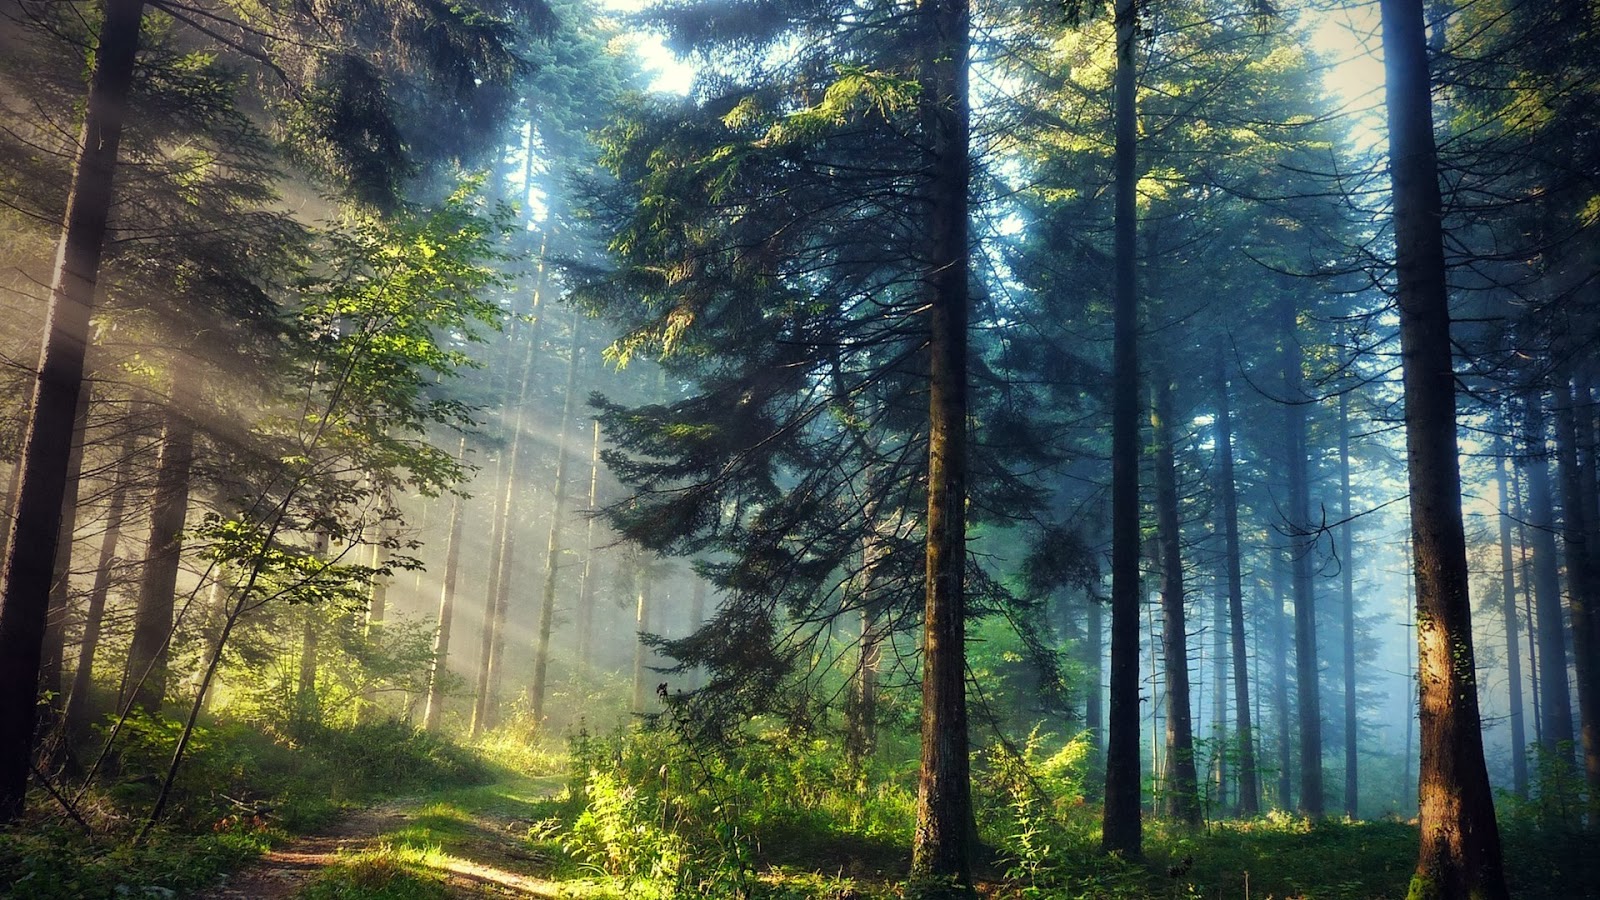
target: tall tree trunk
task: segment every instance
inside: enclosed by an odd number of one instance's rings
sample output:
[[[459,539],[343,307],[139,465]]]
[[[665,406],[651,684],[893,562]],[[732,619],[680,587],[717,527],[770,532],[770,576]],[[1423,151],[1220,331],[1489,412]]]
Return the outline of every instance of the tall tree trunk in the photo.
[[[960,895],[971,895],[970,861],[976,829],[970,793],[968,727],[965,688],[965,602],[968,374],[969,264],[968,190],[970,173],[968,83],[969,11],[967,0],[921,0],[918,11],[925,37],[921,109],[927,144],[928,254],[922,276],[928,293],[929,451],[921,728],[921,756],[911,870],[914,879],[947,882]]]
[[[1518,570],[1522,587],[1523,619],[1527,626],[1527,648],[1528,680],[1531,689],[1534,726],[1534,741],[1543,746],[1543,727],[1541,709],[1539,665],[1540,661],[1536,647],[1538,629],[1535,624],[1534,603],[1527,535],[1528,514],[1521,484],[1520,470],[1513,466],[1511,470],[1511,501],[1514,505],[1518,548]]]
[[[1505,627],[1514,794],[1522,801],[1528,798],[1528,777],[1526,755],[1526,743],[1516,605],[1515,579],[1511,541],[1512,511],[1507,473],[1505,440],[1498,435],[1494,443],[1497,462],[1496,474],[1500,507],[1499,536],[1501,563],[1502,615]]]
[[[1139,557],[1140,551],[1138,386],[1136,264],[1137,251],[1135,58],[1138,18],[1136,0],[1116,0],[1115,137],[1115,181],[1112,442],[1112,570],[1110,675],[1105,794],[1102,827],[1102,850],[1132,858],[1142,857],[1141,780],[1139,756]]]
[[[1299,813],[1309,816],[1320,816],[1324,813],[1322,756],[1322,731],[1314,585],[1311,561],[1315,538],[1310,519],[1307,447],[1307,407],[1302,382],[1302,350],[1298,338],[1297,305],[1290,294],[1282,301],[1283,363],[1287,451],[1289,543],[1294,601],[1294,641],[1300,769]]]
[[[80,392],[74,419],[74,432],[67,465],[67,476],[59,525],[60,532],[56,547],[40,678],[40,689],[49,699],[49,707],[52,717],[62,709],[65,699],[62,695],[66,631],[71,612],[71,571],[84,447],[87,431],[92,390],[87,384]]]
[[[442,721],[442,709],[444,700],[443,683],[448,672],[448,661],[463,530],[465,498],[458,494],[452,499],[449,537],[447,542],[445,566],[424,717],[424,729],[436,732]],[[457,459],[465,459],[466,440],[464,435],[460,440]]]
[[[857,667],[853,678],[847,741],[848,756],[858,775],[865,760],[872,754],[876,741],[877,699],[884,634],[879,619],[881,611],[877,602],[879,568],[887,551],[877,513],[878,504],[875,497],[867,503],[863,514],[869,526],[861,549],[860,590],[858,601],[860,625]]]
[[[1216,357],[1218,404],[1216,448],[1218,459],[1218,484],[1223,520],[1224,548],[1229,608],[1237,734],[1240,757],[1239,790],[1239,813],[1246,818],[1260,813],[1259,779],[1255,754],[1247,654],[1246,650],[1240,546],[1232,438],[1231,405],[1223,355],[1219,349]]]
[[[594,514],[598,500],[600,433],[600,423],[596,419],[592,425],[592,443],[589,492],[587,505],[585,551],[581,582],[579,605],[578,640],[578,657],[580,676],[587,679],[592,668],[592,638],[594,618],[595,588],[598,576],[595,570]]]
[[[568,368],[562,412],[561,427],[556,449],[557,459],[554,477],[554,501],[550,517],[538,635],[535,651],[534,672],[531,692],[533,721],[536,728],[542,727],[549,661],[550,637],[555,615],[556,586],[559,560],[562,553],[561,534],[567,496],[566,477],[570,423],[573,415],[580,355],[581,328],[578,310],[574,305],[572,316]]]
[[[1573,652],[1579,707],[1580,743],[1594,827],[1600,828],[1600,654],[1600,641],[1597,636],[1596,605],[1600,600],[1600,585],[1596,584],[1593,551],[1588,542],[1590,499],[1585,494],[1578,450],[1579,441],[1574,396],[1564,378],[1557,385],[1556,419],[1558,452],[1562,487],[1562,534],[1567,562],[1569,615],[1573,634]]]
[[[1214,585],[1211,629],[1212,633],[1212,710],[1211,733],[1214,744],[1213,757],[1212,789],[1214,806],[1218,818],[1225,817],[1230,804],[1229,791],[1230,772],[1229,761],[1230,739],[1227,718],[1227,689],[1228,635],[1227,631],[1228,599],[1225,579],[1218,579]]]
[[[490,558],[488,562],[488,581],[484,599],[474,693],[474,700],[469,729],[470,736],[475,739],[482,735],[487,723],[488,691],[494,643],[497,631],[496,617],[498,605],[501,558],[504,543],[501,533],[502,525],[509,525],[509,485],[512,473],[506,451],[502,449],[496,460],[495,490],[490,523]]]
[[[111,577],[118,563],[116,551],[124,519],[128,486],[132,476],[131,470],[134,444],[131,438],[124,447],[114,476],[115,482],[109,501],[94,579],[87,602],[83,634],[79,646],[77,665],[65,710],[66,733],[69,744],[75,744],[87,735],[92,718],[93,664],[98,647]]]
[[[303,730],[321,722],[321,704],[317,688],[317,678],[320,665],[320,633],[319,610],[316,606],[308,605],[303,608],[303,620],[295,703],[297,722]],[[329,556],[331,540],[326,533],[317,533],[314,539],[313,552],[318,559],[326,560]],[[175,755],[175,765],[180,756]],[[213,670],[208,675],[215,675]]]
[[[1286,593],[1286,561],[1284,548],[1275,545],[1270,548],[1270,589],[1272,594],[1267,611],[1271,630],[1273,663],[1272,670],[1273,706],[1277,735],[1278,772],[1277,777],[1277,807],[1287,811],[1292,805],[1291,711],[1288,683],[1288,666],[1289,640],[1283,608]]]
[[[1345,758],[1344,787],[1344,806],[1346,816],[1354,820],[1358,814],[1358,730],[1355,650],[1356,644],[1353,548],[1349,440],[1349,392],[1343,390],[1339,396],[1339,439],[1342,525],[1340,531],[1341,574],[1343,629],[1344,754]]]
[[[635,597],[636,603],[634,652],[632,668],[632,711],[641,714],[647,709],[647,689],[645,672],[648,649],[644,639],[651,627],[651,586],[648,562],[645,549],[639,548],[636,552],[634,574]]]
[[[150,530],[135,613],[134,630],[129,650],[128,664],[133,703],[151,714],[159,712],[166,694],[168,653],[174,625],[174,603],[182,550],[181,539],[188,506],[191,470],[194,456],[194,423],[187,408],[191,379],[180,370],[175,370],[171,399],[167,408],[164,437],[151,504]]]
[[[1548,453],[1542,396],[1536,392],[1527,395],[1525,408],[1526,456],[1523,464],[1526,475],[1528,508],[1525,520],[1531,535],[1536,630],[1538,634],[1539,688],[1543,732],[1542,745],[1549,756],[1571,761],[1574,735],[1565,640],[1565,622],[1562,614],[1555,526],[1547,457]]]
[[[488,657],[487,684],[483,706],[482,728],[493,728],[497,723],[502,705],[501,701],[505,662],[505,627],[511,598],[510,589],[516,562],[517,519],[512,516],[515,492],[520,483],[520,473],[525,472],[524,459],[527,443],[524,437],[529,396],[543,321],[543,297],[546,286],[546,258],[548,234],[541,238],[535,286],[531,303],[526,352],[521,373],[510,458],[511,474],[506,483],[502,519],[499,525],[500,543],[499,565],[491,626],[492,643]]]
[[[1084,703],[1084,725],[1089,734],[1091,747],[1084,784],[1085,796],[1099,801],[1104,784],[1103,769],[1105,763],[1104,672],[1104,642],[1103,601],[1099,596],[1092,594],[1086,598],[1085,653],[1087,669]]]
[[[37,685],[60,514],[65,493],[67,462],[89,335],[89,322],[105,240],[121,133],[138,45],[143,0],[105,0],[90,85],[52,282],[37,379],[33,387],[28,425],[19,457],[20,479],[4,561],[4,592],[0,607],[0,683],[8,686],[0,698],[0,824],[20,815],[25,798],[36,719],[35,693],[28,686]]]
[[[1422,0],[1381,0],[1381,10],[1395,223],[1397,300],[1399,312],[1412,529],[1417,586],[1421,745],[1419,788],[1421,842],[1410,896],[1494,900],[1507,897],[1495,811],[1483,754],[1474,666],[1468,570],[1461,505],[1455,393],[1439,187]]]
[[[1183,824],[1198,825],[1200,820],[1197,771],[1194,756],[1182,551],[1182,540],[1172,432],[1173,401],[1170,377],[1162,373],[1152,376],[1155,394],[1151,418],[1156,454],[1155,486],[1162,597],[1162,660],[1166,690],[1165,768],[1163,776],[1166,815]]]

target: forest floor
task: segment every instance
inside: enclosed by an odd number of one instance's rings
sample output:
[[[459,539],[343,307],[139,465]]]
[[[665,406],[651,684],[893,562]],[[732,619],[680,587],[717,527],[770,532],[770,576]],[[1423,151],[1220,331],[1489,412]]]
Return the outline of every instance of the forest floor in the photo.
[[[527,837],[541,803],[561,789],[561,777],[515,778],[490,784],[389,801],[349,813],[312,834],[303,835],[272,850],[229,877],[222,884],[193,896],[202,900],[279,900],[372,895],[427,898],[521,897],[546,898],[569,896],[540,874],[550,870],[550,862],[529,851]]]

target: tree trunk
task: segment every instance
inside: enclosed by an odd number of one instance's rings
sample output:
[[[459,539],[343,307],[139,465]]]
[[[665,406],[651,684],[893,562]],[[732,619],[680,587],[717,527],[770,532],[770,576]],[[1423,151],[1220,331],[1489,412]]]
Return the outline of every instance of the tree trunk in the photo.
[[[1596,629],[1596,605],[1600,600],[1600,586],[1596,585],[1593,549],[1588,543],[1589,529],[1588,514],[1591,503],[1585,492],[1579,458],[1577,420],[1573,396],[1564,378],[1557,386],[1556,418],[1558,451],[1562,486],[1562,534],[1567,562],[1569,615],[1573,634],[1573,655],[1579,707],[1580,743],[1594,827],[1600,828],[1600,660]]]
[[[1137,34],[1136,0],[1116,0],[1115,137],[1115,267],[1112,426],[1112,544],[1111,639],[1105,799],[1102,826],[1102,850],[1132,858],[1142,857],[1141,778],[1138,746],[1140,713],[1138,620],[1140,601],[1139,447],[1136,264],[1137,251],[1135,57]]]
[[[129,649],[128,668],[133,703],[149,713],[158,713],[166,695],[168,654],[174,625],[174,602],[182,549],[181,540],[188,506],[191,470],[194,456],[194,423],[185,407],[190,394],[190,379],[175,369],[171,398],[167,409],[165,431],[151,504],[150,528],[135,614],[134,631]]]
[[[1353,548],[1349,448],[1349,391],[1342,391],[1339,396],[1339,443],[1341,490],[1341,520],[1340,539],[1343,634],[1344,751],[1345,760],[1344,785],[1344,806],[1346,816],[1354,820],[1358,815],[1358,731],[1355,648],[1356,644]]]
[[[94,580],[87,603],[83,633],[79,646],[77,665],[65,711],[66,733],[69,744],[74,744],[87,736],[92,719],[93,663],[98,647],[111,576],[118,564],[116,552],[125,513],[127,491],[131,476],[134,443],[131,439],[123,448],[115,476],[115,484],[109,501]]]
[[[581,330],[578,310],[575,305],[572,315],[568,370],[565,388],[560,431],[556,450],[557,458],[554,479],[554,501],[550,517],[538,634],[535,655],[531,700],[534,726],[541,729],[543,721],[550,647],[550,636],[554,621],[557,577],[561,552],[561,532],[567,496],[566,477],[570,420],[573,416],[580,351]]]
[[[1104,601],[1098,596],[1092,594],[1086,598],[1086,641],[1084,651],[1087,667],[1084,707],[1084,726],[1089,733],[1091,748],[1084,781],[1085,796],[1092,800],[1100,800],[1104,783],[1105,743],[1104,696],[1104,627],[1102,605]]]
[[[877,513],[878,504],[875,498],[867,503],[863,514],[869,526],[861,550],[860,591],[858,600],[860,624],[857,667],[853,679],[847,742],[847,754],[858,776],[862,770],[862,763],[872,754],[876,741],[877,701],[884,634],[879,619],[880,610],[876,600],[880,564],[887,551]]]
[[[924,41],[921,111],[929,157],[926,180],[928,249],[923,276],[928,305],[929,451],[921,724],[921,755],[911,871],[914,880],[950,885],[947,893],[971,895],[970,857],[976,829],[970,793],[968,727],[965,688],[965,601],[967,449],[968,244],[969,134],[968,79],[969,11],[967,0],[920,0],[919,9]]]
[[[491,553],[488,565],[488,581],[484,597],[473,705],[469,730],[471,738],[476,739],[483,733],[486,725],[491,664],[497,628],[496,616],[498,605],[501,558],[504,543],[501,532],[502,525],[509,525],[509,486],[512,473],[506,451],[502,449],[496,459],[495,493],[491,511],[490,536]]]
[[[424,718],[424,728],[429,731],[437,731],[441,723],[444,698],[443,683],[448,672],[448,659],[455,600],[455,591],[461,551],[465,498],[457,494],[452,501],[449,536],[447,544],[445,566]],[[458,450],[458,460],[465,459],[466,439],[462,436]]]
[[[1214,585],[1211,629],[1212,633],[1212,712],[1211,731],[1214,744],[1213,755],[1212,790],[1216,818],[1225,817],[1229,806],[1229,784],[1230,776],[1229,757],[1230,739],[1227,719],[1228,601],[1226,581],[1219,578]]]
[[[651,627],[651,586],[646,552],[641,548],[636,551],[634,575],[636,598],[635,637],[632,670],[632,711],[637,714],[643,714],[647,708],[647,689],[645,672],[648,649],[643,639]]]
[[[1518,546],[1518,570],[1522,587],[1523,619],[1527,627],[1527,648],[1528,680],[1532,694],[1532,707],[1534,726],[1534,741],[1543,746],[1543,728],[1541,712],[1539,657],[1536,647],[1537,633],[1527,537],[1528,514],[1523,496],[1519,469],[1511,467],[1511,501],[1514,505]]]
[[[587,680],[592,666],[592,639],[594,616],[595,584],[599,577],[595,571],[594,514],[598,500],[600,433],[600,421],[594,420],[592,427],[591,474],[587,508],[586,541],[579,602],[578,643],[578,659],[580,676]]]
[[[537,356],[541,329],[547,243],[548,235],[541,238],[537,276],[530,309],[531,321],[527,329],[527,346],[521,373],[510,459],[511,473],[505,484],[502,518],[497,529],[500,535],[499,564],[490,630],[492,642],[489,653],[483,705],[482,728],[492,728],[497,724],[502,706],[501,699],[504,670],[505,627],[510,603],[510,588],[516,561],[517,520],[512,515],[515,494],[524,465],[526,416],[534,362]]]
[[[1281,546],[1273,545],[1270,549],[1270,596],[1268,610],[1272,641],[1272,679],[1274,718],[1277,729],[1277,748],[1278,763],[1276,804],[1279,809],[1288,810],[1292,805],[1292,776],[1290,707],[1288,681],[1288,663],[1289,641],[1283,609],[1285,594],[1285,551]]]
[[[0,824],[20,815],[25,798],[36,719],[35,693],[29,686],[37,685],[60,514],[65,493],[67,461],[89,337],[89,321],[106,234],[123,119],[139,41],[143,0],[105,0],[84,122],[57,255],[36,382],[29,407],[30,417],[18,461],[22,472],[13,513],[13,525],[5,551],[3,600],[0,604],[0,683],[9,687],[0,693],[0,800]]]
[[[1505,442],[1503,437],[1497,436],[1495,442],[1497,461],[1496,473],[1500,507],[1499,536],[1501,563],[1502,613],[1505,629],[1508,677],[1509,711],[1514,792],[1517,799],[1526,800],[1528,796],[1528,778],[1526,754],[1526,743],[1516,605],[1515,579],[1511,541],[1512,511],[1507,473]]]
[[[1302,382],[1302,350],[1298,338],[1297,307],[1290,294],[1282,301],[1283,357],[1287,451],[1289,552],[1291,559],[1294,606],[1294,639],[1300,770],[1300,787],[1297,810],[1304,815],[1314,817],[1323,815],[1322,731],[1314,585],[1311,561],[1315,546],[1309,507],[1307,444],[1307,407]]]
[[[1226,568],[1236,712],[1236,727],[1240,758],[1239,787],[1239,814],[1247,818],[1260,813],[1259,778],[1257,774],[1245,634],[1241,564],[1229,389],[1222,354],[1219,349],[1217,356],[1217,378],[1218,406],[1216,449],[1218,457],[1218,477],[1224,539],[1224,564]]]
[[[295,714],[297,722],[303,729],[320,722],[321,709],[317,689],[317,677],[320,661],[320,631],[316,606],[306,605],[303,609],[303,622],[295,703],[296,709]],[[330,549],[330,540],[327,534],[320,533],[315,536],[313,552],[318,559],[327,559]]]
[[[1155,393],[1151,419],[1156,455],[1155,485],[1162,596],[1162,628],[1161,641],[1166,692],[1165,767],[1163,775],[1166,816],[1191,826],[1200,824],[1197,771],[1194,758],[1180,516],[1172,433],[1173,401],[1170,379],[1164,373],[1153,377]]]
[[[40,691],[49,698],[49,707],[52,717],[61,711],[65,699],[62,695],[66,630],[71,611],[71,574],[73,550],[77,525],[77,511],[84,446],[87,430],[92,390],[87,384],[80,392],[74,419],[74,434],[68,458],[66,484],[64,490],[54,562],[40,679]]]
[[[1421,752],[1419,776],[1420,850],[1409,896],[1493,900],[1507,897],[1493,800],[1483,756],[1472,643],[1469,579],[1461,505],[1455,391],[1438,178],[1422,0],[1381,0],[1381,12],[1395,220],[1396,263],[1412,529],[1416,579]]]
[[[1565,622],[1562,614],[1555,526],[1547,458],[1547,447],[1542,396],[1535,392],[1526,398],[1525,421],[1527,452],[1523,464],[1526,474],[1528,507],[1526,521],[1531,534],[1535,614],[1538,637],[1539,689],[1544,750],[1551,757],[1571,761],[1574,737],[1565,640]]]

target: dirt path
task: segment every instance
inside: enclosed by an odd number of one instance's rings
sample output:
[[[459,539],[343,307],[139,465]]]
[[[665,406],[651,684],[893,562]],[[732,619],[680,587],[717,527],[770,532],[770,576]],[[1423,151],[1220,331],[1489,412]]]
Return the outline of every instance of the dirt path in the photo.
[[[195,895],[195,900],[292,900],[323,869],[359,852],[375,849],[388,842],[390,837],[428,815],[423,800],[398,800],[351,813],[316,834],[303,836],[271,851],[214,887]],[[452,898],[558,898],[564,896],[555,883],[538,876],[545,863],[528,852],[521,838],[527,824],[509,816],[471,812],[471,821],[430,868],[442,879]]]

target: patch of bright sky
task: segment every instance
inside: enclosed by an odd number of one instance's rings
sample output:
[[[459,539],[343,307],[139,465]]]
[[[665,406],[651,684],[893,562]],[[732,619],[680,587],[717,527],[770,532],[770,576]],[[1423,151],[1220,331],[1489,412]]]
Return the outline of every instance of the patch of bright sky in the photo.
[[[1332,4],[1308,3],[1302,16],[1309,27],[1312,48],[1327,62],[1322,81],[1347,118],[1347,126],[1355,149],[1363,153],[1379,149],[1384,137],[1384,95],[1385,75],[1380,44],[1380,11],[1378,1]]]
[[[645,32],[634,32],[633,36],[636,50],[646,69],[654,75],[648,89],[654,92],[686,95],[690,90],[694,73],[693,67],[677,57],[667,48],[661,35]],[[650,5],[650,0],[602,0],[603,7],[609,11],[621,14],[636,12]]]

